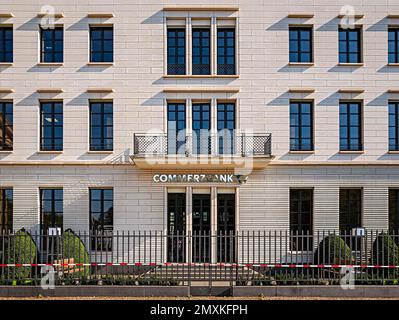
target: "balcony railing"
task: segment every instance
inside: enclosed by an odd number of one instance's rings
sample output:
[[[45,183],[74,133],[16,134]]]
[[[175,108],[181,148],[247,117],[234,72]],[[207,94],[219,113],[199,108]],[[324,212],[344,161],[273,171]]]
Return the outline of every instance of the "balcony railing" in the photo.
[[[181,135],[168,135],[164,133],[135,133],[133,138],[134,148],[134,156],[156,156],[179,155],[188,157],[200,155],[219,156],[242,156],[240,157],[256,156],[271,157],[271,133],[256,134],[252,133],[229,134],[203,135],[189,134],[179,137]]]

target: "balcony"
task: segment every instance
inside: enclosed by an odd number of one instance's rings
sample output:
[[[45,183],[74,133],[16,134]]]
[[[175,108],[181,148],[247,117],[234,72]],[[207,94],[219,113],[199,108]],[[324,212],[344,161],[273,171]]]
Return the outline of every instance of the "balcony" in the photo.
[[[146,133],[135,133],[133,139],[133,154],[131,157],[135,165],[140,168],[147,169],[157,168],[168,169],[216,169],[221,168],[225,169],[244,168],[252,169],[265,167],[272,160],[271,145],[271,133],[265,133],[260,134],[250,133],[240,133],[234,134],[229,132],[222,134],[186,134]]]

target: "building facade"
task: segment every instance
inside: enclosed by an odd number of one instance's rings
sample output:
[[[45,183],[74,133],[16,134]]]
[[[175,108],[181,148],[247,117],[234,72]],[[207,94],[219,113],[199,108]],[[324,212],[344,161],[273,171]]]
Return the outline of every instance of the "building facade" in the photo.
[[[351,231],[355,228],[387,230],[399,227],[399,27],[399,4],[392,1],[337,1],[327,4],[323,0],[285,1],[206,1],[199,5],[194,1],[177,2],[149,0],[142,4],[124,0],[56,1],[37,2],[17,0],[0,4],[0,101],[1,127],[0,175],[2,228],[16,230],[21,228],[48,233],[53,228],[93,231],[160,232],[167,234],[201,233],[205,235],[234,232],[273,231],[313,233],[325,230]],[[208,260],[218,260],[221,254],[215,243]]]

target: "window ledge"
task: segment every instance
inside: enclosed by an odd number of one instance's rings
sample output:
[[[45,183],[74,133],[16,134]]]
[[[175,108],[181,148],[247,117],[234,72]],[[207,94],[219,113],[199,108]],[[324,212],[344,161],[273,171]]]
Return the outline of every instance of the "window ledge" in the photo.
[[[115,151],[101,150],[96,151],[92,150],[87,151],[88,154],[113,154],[114,152]]]
[[[387,66],[390,67],[399,67],[399,63],[388,63]]]
[[[38,64],[37,62],[37,66],[40,67],[54,67],[63,66],[64,64],[63,62],[57,63],[56,62],[52,63],[39,62]]]
[[[87,66],[113,66],[114,64],[114,62],[89,62],[88,61]]]
[[[162,76],[165,78],[180,78],[184,79],[191,78],[239,78],[239,75],[168,75],[166,74]]]
[[[13,66],[13,62],[0,62],[0,66]]]
[[[12,150],[0,150],[0,154],[10,154],[15,152]]]
[[[389,152],[388,150],[388,154],[399,154],[399,151],[394,150],[390,150]]]
[[[359,67],[364,65],[364,63],[338,63],[338,66],[349,67]]]
[[[61,154],[64,152],[61,150],[40,150],[36,152],[39,154]]]
[[[355,151],[356,150],[350,151],[344,151],[340,150],[339,153],[342,154],[364,154],[364,151],[363,150]]]
[[[288,65],[291,66],[313,66],[315,65],[314,62],[289,62]]]
[[[304,151],[291,151],[290,149],[289,153],[292,154],[314,154],[315,152],[314,150]]]

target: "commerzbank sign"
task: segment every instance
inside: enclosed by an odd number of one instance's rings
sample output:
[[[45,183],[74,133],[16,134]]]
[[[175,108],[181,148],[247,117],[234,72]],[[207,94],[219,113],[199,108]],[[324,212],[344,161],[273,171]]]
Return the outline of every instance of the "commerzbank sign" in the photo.
[[[245,183],[249,177],[245,175],[225,174],[154,174],[153,177],[153,181],[157,183],[217,183]]]

